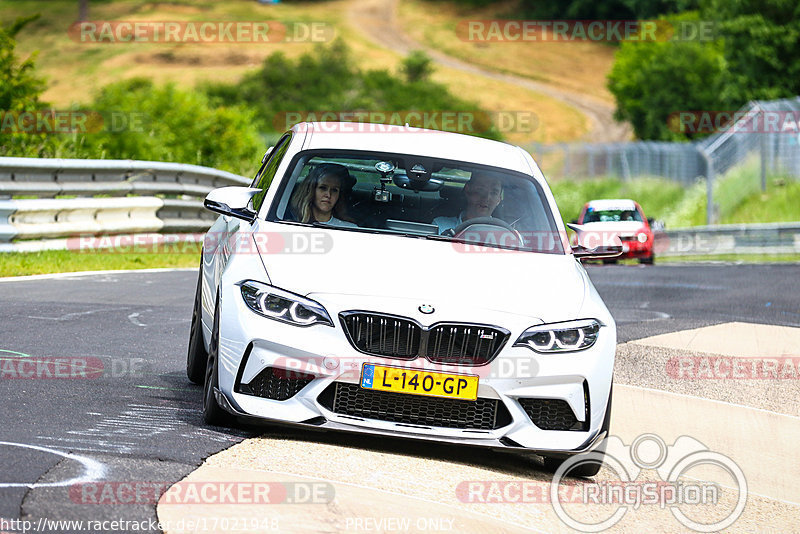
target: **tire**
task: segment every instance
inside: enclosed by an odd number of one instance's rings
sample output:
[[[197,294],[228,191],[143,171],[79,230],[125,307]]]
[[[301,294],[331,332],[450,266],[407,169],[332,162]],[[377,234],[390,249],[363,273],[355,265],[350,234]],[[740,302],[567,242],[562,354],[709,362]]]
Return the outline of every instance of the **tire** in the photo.
[[[655,256],[654,254],[651,254],[651,256],[644,258],[640,258],[638,263],[643,264],[652,265],[654,264]]]
[[[602,462],[594,461],[580,463],[565,473],[566,476],[575,477],[591,477],[596,475],[602,467]],[[610,431],[610,426],[613,386],[613,382],[609,394],[608,405],[600,431],[605,432],[607,438]],[[555,472],[559,467],[568,458],[544,457],[544,466],[546,471]],[[607,443],[605,438],[599,446],[592,451],[595,458],[598,454],[602,458],[605,454]]]
[[[604,265],[611,264],[616,264],[618,260],[616,259],[603,259],[602,262]]]
[[[209,345],[203,392],[203,418],[205,423],[216,426],[232,426],[234,419],[231,415],[220,407],[217,402],[214,393],[214,388],[218,388],[218,369],[217,365],[219,346],[219,307],[219,298],[217,298],[212,331],[212,336]]]
[[[187,362],[186,367],[187,375],[190,381],[199,385],[203,385],[207,366],[208,354],[205,349],[202,330],[202,267],[201,265],[194,302],[187,355]]]

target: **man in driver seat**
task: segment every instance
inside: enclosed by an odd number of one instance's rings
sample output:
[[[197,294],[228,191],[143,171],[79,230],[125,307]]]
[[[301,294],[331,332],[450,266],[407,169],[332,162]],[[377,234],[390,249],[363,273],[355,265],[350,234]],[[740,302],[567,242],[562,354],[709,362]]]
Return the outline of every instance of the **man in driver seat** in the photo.
[[[438,226],[438,233],[441,234],[447,230],[456,228],[465,221],[481,217],[490,217],[498,206],[502,199],[503,189],[503,183],[501,179],[485,174],[473,173],[470,179],[465,185],[463,190],[466,201],[466,208],[456,217],[449,217],[441,216],[434,219],[432,223]]]

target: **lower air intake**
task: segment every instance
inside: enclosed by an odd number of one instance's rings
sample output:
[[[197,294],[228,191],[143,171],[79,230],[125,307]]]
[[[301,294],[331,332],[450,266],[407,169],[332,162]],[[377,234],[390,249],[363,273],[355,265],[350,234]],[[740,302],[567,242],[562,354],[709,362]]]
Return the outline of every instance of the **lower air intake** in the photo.
[[[275,368],[270,367],[263,370],[253,379],[247,384],[241,384],[236,392],[274,400],[286,400],[294,396],[313,380],[316,376],[294,371]]]
[[[518,401],[533,423],[541,429],[546,430],[575,431],[583,431],[588,430],[587,423],[581,422],[577,420],[570,406],[566,401],[559,399],[551,399],[523,398]]]
[[[429,397],[363,389],[358,384],[332,383],[319,397],[318,401],[329,410],[338,414],[412,425],[472,430],[492,430],[503,427],[511,422],[511,416],[503,403],[496,399],[479,399],[471,401]]]

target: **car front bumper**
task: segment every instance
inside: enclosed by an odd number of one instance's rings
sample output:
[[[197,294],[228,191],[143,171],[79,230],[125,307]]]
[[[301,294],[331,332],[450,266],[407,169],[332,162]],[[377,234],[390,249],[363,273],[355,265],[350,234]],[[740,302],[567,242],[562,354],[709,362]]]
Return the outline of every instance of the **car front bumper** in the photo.
[[[411,361],[366,355],[356,350],[349,342],[338,317],[339,312],[352,309],[370,309],[369,304],[352,298],[316,298],[326,308],[334,321],[334,327],[320,325],[300,327],[271,320],[252,312],[243,302],[238,285],[226,285],[221,299],[218,403],[232,414],[254,421],[295,425],[316,429],[335,430],[538,453],[573,453],[591,449],[603,438],[602,428],[610,392],[616,344],[615,326],[610,316],[600,319],[605,323],[594,346],[584,351],[560,354],[540,354],[524,347],[512,347],[513,343],[522,331],[533,324],[529,318],[500,313],[481,314],[481,323],[499,325],[511,331],[510,337],[496,358],[489,364],[475,367],[455,365],[434,364],[421,357]],[[507,412],[507,422],[495,428],[454,427],[445,423],[418,423],[374,416],[355,416],[336,409],[327,401],[333,384],[348,384],[351,390],[359,385],[361,369],[364,363],[479,376],[478,399],[496,400],[498,408]],[[248,384],[269,368],[292,374],[313,375],[313,379],[299,391],[283,401],[241,392],[241,384]],[[580,430],[547,430],[536,425],[520,403],[520,399],[558,401],[561,407],[568,406]],[[423,405],[433,406],[439,400],[424,396]],[[453,319],[457,312],[445,308],[443,312]],[[462,315],[454,318],[464,320],[476,318]],[[390,393],[405,398],[417,395]]]

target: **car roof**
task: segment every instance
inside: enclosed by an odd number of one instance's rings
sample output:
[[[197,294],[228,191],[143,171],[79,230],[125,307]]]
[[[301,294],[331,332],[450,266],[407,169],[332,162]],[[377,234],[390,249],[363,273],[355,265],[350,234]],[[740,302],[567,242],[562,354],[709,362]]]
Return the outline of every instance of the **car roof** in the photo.
[[[320,149],[334,149],[371,151],[418,155],[481,164],[509,169],[531,175],[532,170],[522,150],[514,145],[468,135],[402,126],[351,122],[318,122],[314,123],[299,123],[291,129],[296,132],[307,132],[303,149],[307,150]]]
[[[587,203],[587,207],[588,207],[594,210],[636,210],[636,203],[630,199],[603,199],[601,200],[593,200]]]

